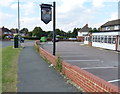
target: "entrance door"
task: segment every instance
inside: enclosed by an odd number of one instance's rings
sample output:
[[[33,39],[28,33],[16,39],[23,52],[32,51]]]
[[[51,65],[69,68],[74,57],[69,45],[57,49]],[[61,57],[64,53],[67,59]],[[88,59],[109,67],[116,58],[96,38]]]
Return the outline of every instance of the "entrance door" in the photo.
[[[118,49],[120,52],[120,36],[118,36]]]

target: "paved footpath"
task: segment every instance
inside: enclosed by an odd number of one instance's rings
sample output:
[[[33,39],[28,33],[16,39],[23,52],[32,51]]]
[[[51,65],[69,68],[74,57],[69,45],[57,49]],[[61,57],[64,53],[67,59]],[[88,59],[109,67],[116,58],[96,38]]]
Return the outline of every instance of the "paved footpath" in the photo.
[[[50,66],[41,58],[37,52],[35,52],[33,45],[29,45],[25,47],[22,51],[19,57],[18,72],[18,77],[17,92],[78,92],[78,91],[75,87],[71,85],[66,83],[65,79],[57,72],[52,67],[48,67]]]

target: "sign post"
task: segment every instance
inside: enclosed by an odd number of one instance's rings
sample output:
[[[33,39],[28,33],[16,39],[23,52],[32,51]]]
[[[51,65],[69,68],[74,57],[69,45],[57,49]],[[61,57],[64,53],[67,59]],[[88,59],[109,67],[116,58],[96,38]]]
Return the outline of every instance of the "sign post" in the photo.
[[[56,24],[56,14],[55,16],[56,12],[55,14],[56,10],[55,11],[56,7],[55,9],[56,5],[56,4],[57,3],[53,2],[53,55],[55,55],[56,47],[56,42],[55,44],[56,40],[56,34],[55,30]]]
[[[56,9],[56,4],[57,3],[53,2],[53,6],[50,4],[41,4],[41,20],[46,24],[48,24],[52,19],[52,8],[50,7],[53,7],[53,55],[55,55],[56,45],[55,46],[56,34],[55,30],[56,26],[56,15],[54,14],[56,14],[55,10],[56,12],[55,7]]]

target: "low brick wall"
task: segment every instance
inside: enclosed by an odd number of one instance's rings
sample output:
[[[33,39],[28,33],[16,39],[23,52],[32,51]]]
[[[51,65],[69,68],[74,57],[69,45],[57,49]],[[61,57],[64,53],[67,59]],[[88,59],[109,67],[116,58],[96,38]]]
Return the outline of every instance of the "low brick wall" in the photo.
[[[98,92],[108,92],[107,94],[120,94],[120,93],[118,93],[118,87],[113,85],[102,79],[84,70],[83,70],[80,68],[76,66],[70,64],[64,61],[62,61],[62,70],[63,74],[64,74],[76,84],[86,92],[92,93],[95,92],[93,93]],[[56,66],[57,57],[54,56],[43,49],[44,48],[39,47],[39,53],[50,62],[55,66]],[[35,46],[37,46],[38,40],[36,43],[35,41]]]
[[[43,49],[41,48],[39,48],[39,53],[46,59],[55,66],[56,66],[57,57],[54,56]]]
[[[118,88],[115,86],[114,86],[106,81],[102,79],[101,79],[98,77],[84,70],[83,70],[76,66],[74,66],[70,64],[63,61],[63,70],[64,74],[68,77],[79,86],[86,92],[118,92]]]

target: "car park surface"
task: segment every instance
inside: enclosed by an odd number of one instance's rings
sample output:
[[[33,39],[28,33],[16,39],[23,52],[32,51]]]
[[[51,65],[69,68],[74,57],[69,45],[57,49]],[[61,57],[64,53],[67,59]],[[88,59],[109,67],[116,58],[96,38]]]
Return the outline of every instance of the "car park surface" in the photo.
[[[61,56],[62,59],[73,65],[75,65],[101,78],[111,83],[112,84],[117,85],[118,87],[118,83],[120,80],[118,76],[119,76],[118,67],[118,56],[119,52],[115,51],[108,50],[99,48],[91,47],[86,46],[79,42],[57,42],[56,45],[56,55]],[[53,44],[52,42],[45,42],[47,43],[42,43],[41,47],[42,47],[46,50],[52,54]]]

